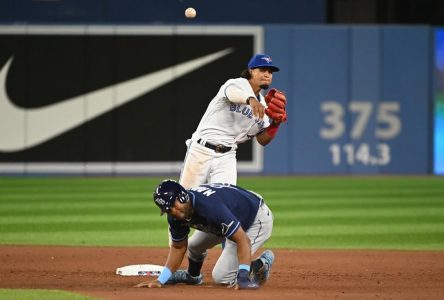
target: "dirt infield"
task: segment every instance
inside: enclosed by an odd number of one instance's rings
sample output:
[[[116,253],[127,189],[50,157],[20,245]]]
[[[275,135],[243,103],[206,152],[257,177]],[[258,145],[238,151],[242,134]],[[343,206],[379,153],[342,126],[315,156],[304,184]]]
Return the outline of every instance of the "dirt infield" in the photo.
[[[211,251],[204,267],[205,284],[201,286],[170,286],[160,289],[137,289],[131,287],[146,278],[140,277],[124,277],[115,275],[116,268],[126,265],[147,263],[164,264],[168,249],[139,248],[41,247],[11,246],[0,246],[0,288],[36,288],[65,290],[106,299],[212,299],[271,299],[278,300],[299,299],[442,299],[444,294],[444,252],[382,251],[316,251],[274,250],[276,259],[270,280],[258,291],[237,291],[214,285],[211,279],[211,269],[221,250],[216,249]]]

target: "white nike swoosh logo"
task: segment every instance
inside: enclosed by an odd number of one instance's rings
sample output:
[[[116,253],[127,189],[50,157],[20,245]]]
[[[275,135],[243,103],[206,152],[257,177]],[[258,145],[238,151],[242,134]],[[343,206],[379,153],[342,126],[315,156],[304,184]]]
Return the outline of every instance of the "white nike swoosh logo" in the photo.
[[[81,125],[139,97],[199,68],[212,62],[232,52],[232,47],[220,51],[148,74],[78,96],[61,101],[47,106],[36,108],[22,108],[15,105],[9,98],[6,91],[6,79],[13,57],[9,59],[0,72],[0,152],[14,152],[33,147],[51,139],[69,130]]]

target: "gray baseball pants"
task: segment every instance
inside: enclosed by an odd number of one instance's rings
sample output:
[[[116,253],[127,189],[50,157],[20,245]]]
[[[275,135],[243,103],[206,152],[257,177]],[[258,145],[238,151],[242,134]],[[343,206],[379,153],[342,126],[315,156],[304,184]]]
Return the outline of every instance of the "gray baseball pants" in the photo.
[[[231,284],[235,281],[239,265],[237,253],[237,247],[236,243],[226,238],[226,242],[222,252],[213,269],[212,276],[215,283],[224,284]],[[251,253],[252,257],[259,248],[261,248],[270,237],[272,233],[273,223],[273,216],[271,211],[265,203],[263,202],[260,207],[253,223],[246,232],[251,242]],[[207,250],[221,243],[225,238],[216,236],[216,235],[196,230],[193,235],[189,238],[188,245],[188,256],[193,260],[199,262],[204,260],[207,254]]]

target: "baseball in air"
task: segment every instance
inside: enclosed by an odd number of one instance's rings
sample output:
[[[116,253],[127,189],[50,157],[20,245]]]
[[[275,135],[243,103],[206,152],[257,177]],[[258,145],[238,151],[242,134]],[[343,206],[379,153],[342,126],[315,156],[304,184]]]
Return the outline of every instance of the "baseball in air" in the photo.
[[[197,13],[195,9],[191,7],[190,7],[185,10],[185,14],[186,18],[192,19],[190,18],[195,18]]]

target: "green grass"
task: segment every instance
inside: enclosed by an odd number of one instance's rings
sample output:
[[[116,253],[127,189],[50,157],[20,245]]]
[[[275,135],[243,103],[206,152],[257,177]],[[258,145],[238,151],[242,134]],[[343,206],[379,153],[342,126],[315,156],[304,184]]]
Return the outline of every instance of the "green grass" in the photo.
[[[274,234],[266,246],[276,248],[372,249],[405,249],[444,250],[444,177],[390,177],[241,177],[238,184],[262,194],[275,216]],[[160,217],[158,209],[151,200],[152,192],[161,179],[136,177],[128,178],[94,178],[0,177],[0,244],[80,245],[91,246],[168,246],[166,218]]]
[[[74,293],[54,290],[27,289],[0,289],[0,299],[17,300],[38,300],[42,299],[49,300],[88,300],[97,299],[92,297],[82,296]]]

